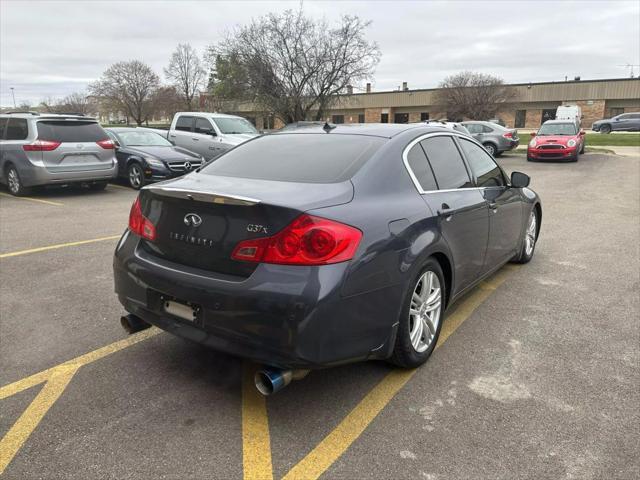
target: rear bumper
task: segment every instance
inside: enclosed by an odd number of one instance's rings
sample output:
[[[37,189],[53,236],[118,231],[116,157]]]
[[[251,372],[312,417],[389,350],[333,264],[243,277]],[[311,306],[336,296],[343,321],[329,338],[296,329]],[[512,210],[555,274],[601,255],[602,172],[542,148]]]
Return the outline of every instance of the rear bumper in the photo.
[[[138,238],[127,232],[119,243],[114,256],[115,291],[127,311],[168,332],[230,354],[282,368],[318,368],[373,358],[388,358],[395,339],[395,327],[402,293],[400,285],[348,297],[341,296],[340,290],[349,267],[349,263],[310,267],[260,264],[249,278],[231,277],[172,263],[152,256],[138,246]],[[198,306],[200,310],[195,322],[181,319],[164,311],[163,304],[168,299]]]
[[[63,172],[52,172],[45,167],[36,165],[30,163],[26,166],[18,167],[23,184],[28,187],[44,185],[89,182],[100,181],[107,181],[116,177],[118,171],[117,162],[112,161],[107,168],[98,170]]]

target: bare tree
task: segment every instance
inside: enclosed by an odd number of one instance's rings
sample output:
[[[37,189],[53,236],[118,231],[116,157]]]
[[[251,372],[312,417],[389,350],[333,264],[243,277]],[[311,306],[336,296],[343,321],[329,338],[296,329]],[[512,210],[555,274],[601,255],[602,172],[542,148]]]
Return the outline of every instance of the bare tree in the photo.
[[[157,89],[152,98],[153,110],[153,115],[155,119],[164,118],[171,119],[174,115],[174,114],[182,109],[183,99],[177,90],[174,86],[162,86]]]
[[[440,85],[436,101],[445,108],[449,119],[454,121],[465,117],[476,120],[486,120],[493,117],[500,109],[502,104],[513,98],[513,92],[507,88],[501,78],[486,74],[475,72],[465,71],[446,78]]]
[[[192,110],[194,97],[204,82],[206,76],[206,72],[197,53],[190,44],[179,44],[171,56],[169,64],[164,70],[165,75],[172,83],[183,98],[187,110]]]
[[[152,98],[159,85],[159,77],[150,67],[138,60],[119,62],[112,65],[105,71],[100,79],[89,86],[90,93],[95,96],[117,105],[131,118],[139,125],[147,121],[153,111]]]
[[[220,43],[209,47],[208,54],[213,73],[209,86],[214,96],[239,100],[251,100],[266,111],[272,112],[286,123],[314,117],[319,120],[340,93],[346,92],[346,87],[370,77],[380,59],[380,51],[377,44],[366,39],[365,32],[370,23],[355,16],[344,15],[337,26],[331,28],[324,19],[319,21],[306,17],[301,9],[297,11],[288,10],[280,14],[269,14],[237,28]]]
[[[95,110],[95,106],[91,101],[90,97],[85,92],[75,92],[65,97],[61,100],[56,100],[52,97],[47,97],[42,100],[39,105],[40,109],[48,113],[76,113],[84,115],[90,114],[92,109]]]

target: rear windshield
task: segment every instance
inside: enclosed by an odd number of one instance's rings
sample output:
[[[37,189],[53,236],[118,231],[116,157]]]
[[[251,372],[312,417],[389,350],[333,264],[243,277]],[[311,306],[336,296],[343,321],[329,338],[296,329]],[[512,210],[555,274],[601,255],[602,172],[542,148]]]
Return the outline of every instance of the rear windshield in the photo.
[[[64,143],[67,142],[95,142],[109,138],[107,134],[98,123],[94,122],[70,121],[41,121],[37,123],[38,134],[38,138],[44,140],[50,140]]]
[[[268,180],[308,183],[335,183],[345,181],[351,178],[375,151],[385,143],[386,139],[371,136],[319,134],[280,134],[265,136],[246,143],[232,150],[204,168],[202,172],[207,174]]]

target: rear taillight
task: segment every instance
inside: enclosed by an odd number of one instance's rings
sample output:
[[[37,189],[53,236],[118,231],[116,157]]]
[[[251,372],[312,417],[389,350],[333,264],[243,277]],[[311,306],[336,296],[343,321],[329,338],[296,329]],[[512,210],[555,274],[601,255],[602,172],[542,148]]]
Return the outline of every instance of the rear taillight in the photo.
[[[507,132],[503,134],[503,136],[504,138],[513,139],[513,133],[511,132]]]
[[[29,144],[22,145],[25,151],[51,151],[55,150],[59,145],[60,147],[61,142],[52,141],[48,140],[36,140]]]
[[[114,149],[115,147],[115,145],[113,141],[109,139],[106,139],[95,142],[104,149]]]
[[[139,197],[137,197],[130,210],[129,223],[129,230],[133,233],[145,239],[153,241],[156,237],[156,229],[152,222],[145,217],[142,213]]]
[[[363,233],[356,228],[334,221],[304,214],[298,217],[290,224],[277,234],[273,236],[242,241],[235,248],[232,254],[232,259],[252,262],[297,265],[322,265],[342,262],[352,259],[357,249]]]

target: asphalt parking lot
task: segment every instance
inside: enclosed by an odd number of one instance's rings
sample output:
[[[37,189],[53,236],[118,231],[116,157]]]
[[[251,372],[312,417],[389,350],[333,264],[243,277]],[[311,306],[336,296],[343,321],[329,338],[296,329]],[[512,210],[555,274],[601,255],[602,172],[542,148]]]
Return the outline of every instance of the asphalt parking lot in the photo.
[[[220,479],[259,478],[509,479],[518,478],[632,479],[640,477],[640,336],[639,313],[640,157],[585,154],[577,164],[527,163],[523,155],[512,154],[498,160],[507,169],[527,172],[543,202],[542,232],[533,261],[529,265],[505,267],[458,303],[445,322],[438,348],[428,363],[415,372],[395,371],[384,363],[364,363],[315,372],[267,400],[257,394],[248,379],[254,366],[152,329],[127,338],[118,321],[123,312],[113,292],[111,261],[116,242],[125,227],[135,192],[116,184],[101,192],[48,190],[20,200],[0,191],[0,469],[3,478],[216,478]]]

